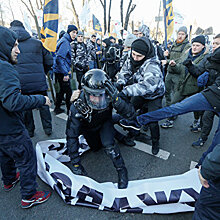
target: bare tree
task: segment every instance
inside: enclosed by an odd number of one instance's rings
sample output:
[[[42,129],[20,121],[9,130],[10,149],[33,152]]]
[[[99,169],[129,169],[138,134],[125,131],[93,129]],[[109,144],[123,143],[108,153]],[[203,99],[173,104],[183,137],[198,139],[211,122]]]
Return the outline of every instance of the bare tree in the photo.
[[[72,6],[73,12],[74,17],[75,17],[77,27],[80,28],[79,19],[79,17],[76,10],[75,6],[73,2],[73,0],[70,0]]]
[[[39,40],[40,39],[41,39],[40,29],[36,14],[32,3],[31,0],[28,0],[29,4],[27,3],[23,0],[20,1],[25,5],[25,6],[31,15],[34,19],[36,28],[37,30]]]
[[[109,3],[108,17],[108,33],[110,33],[111,29],[110,31],[111,27],[111,6],[112,0],[110,0]]]
[[[106,15],[106,0],[102,0],[104,1],[100,0],[100,2],[103,8],[104,16],[104,33],[106,33],[107,28]]]
[[[0,11],[1,21],[1,25],[4,26],[5,26],[5,23],[3,17],[5,16],[3,14],[4,12],[2,8],[2,4],[0,4]],[[0,1],[0,3],[1,3],[1,2]]]
[[[121,0],[120,3],[120,10],[121,20],[121,24],[123,28],[124,19],[123,18],[123,0]]]
[[[132,0],[129,0],[129,2],[126,14],[125,18],[124,29],[127,30],[129,21],[130,15],[134,10],[136,6],[136,4],[132,4]]]
[[[11,4],[11,0],[9,0],[8,4],[9,2],[9,10],[11,11],[13,20],[15,20],[14,14],[12,8]]]

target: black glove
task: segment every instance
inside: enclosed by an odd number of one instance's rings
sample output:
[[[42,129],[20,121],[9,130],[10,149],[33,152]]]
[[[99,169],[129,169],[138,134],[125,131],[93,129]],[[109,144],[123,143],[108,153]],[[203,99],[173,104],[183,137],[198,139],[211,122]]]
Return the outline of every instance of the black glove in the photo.
[[[182,64],[186,66],[187,66],[187,67],[192,65],[192,60],[190,59],[186,59]]]
[[[123,87],[123,84],[120,84],[116,83],[115,85],[117,89],[119,92],[122,91]]]
[[[76,65],[75,66],[80,69],[83,69],[83,67],[80,63],[76,63]]]
[[[105,89],[107,93],[111,98],[113,102],[115,101],[118,96],[118,91],[116,87],[109,81],[109,80],[105,82]]]

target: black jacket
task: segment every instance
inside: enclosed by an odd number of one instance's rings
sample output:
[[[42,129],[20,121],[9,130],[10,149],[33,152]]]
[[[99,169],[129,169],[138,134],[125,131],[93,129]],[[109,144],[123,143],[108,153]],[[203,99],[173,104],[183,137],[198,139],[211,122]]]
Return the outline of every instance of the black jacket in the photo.
[[[44,105],[46,100],[45,100],[44,96],[39,95],[27,96],[21,94],[21,88],[19,79],[19,75],[12,64],[10,63],[11,55],[11,51],[15,43],[17,36],[14,32],[6,28],[0,26],[0,40],[1,38],[0,45],[0,125],[0,135],[9,135],[13,134],[20,133],[25,129],[22,119],[22,111],[29,109],[40,107]]]
[[[14,31],[18,36],[19,48],[21,52],[18,57],[18,62],[15,67],[19,74],[19,78],[20,80],[22,93],[26,94],[30,94],[42,91],[47,91],[48,87],[46,81],[46,77],[45,73],[49,71],[53,64],[53,60],[52,56],[49,51],[45,49],[40,41],[31,37],[29,33],[22,27],[16,27],[18,26],[9,28]]]
[[[208,154],[205,158],[202,164],[201,173],[204,179],[205,178],[207,180],[211,180],[215,182],[220,182],[220,144],[218,144],[213,150],[213,151]]]

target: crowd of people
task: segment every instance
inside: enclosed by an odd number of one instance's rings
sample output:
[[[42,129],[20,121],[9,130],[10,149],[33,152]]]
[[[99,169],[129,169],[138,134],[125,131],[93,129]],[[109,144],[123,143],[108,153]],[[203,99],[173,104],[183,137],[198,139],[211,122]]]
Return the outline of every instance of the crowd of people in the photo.
[[[214,37],[212,45],[208,45],[204,35],[198,35],[189,42],[187,29],[184,25],[177,30],[177,39],[166,48],[151,38],[149,26],[143,25],[124,40],[119,39],[117,43],[113,36],[103,39],[96,38],[94,33],[86,42],[83,32],[74,25],[68,25],[67,30],[60,33],[57,43],[56,51],[53,55],[45,49],[40,41],[31,37],[20,21],[14,20],[8,28],[0,27],[0,35],[2,40],[0,44],[0,120],[3,121],[0,130],[0,158],[3,182],[5,191],[10,191],[20,179],[21,184],[22,208],[28,208],[36,204],[46,201],[50,196],[50,192],[44,191],[36,191],[36,175],[37,171],[36,158],[30,138],[34,136],[35,125],[32,110],[36,108],[39,110],[45,135],[52,135],[52,122],[49,108],[51,104],[47,94],[47,77],[52,77],[56,94],[54,113],[58,114],[66,112],[68,116],[66,131],[67,147],[71,162],[72,173],[79,175],[87,175],[85,170],[80,161],[79,150],[79,136],[83,135],[92,150],[99,150],[102,146],[111,160],[118,174],[118,189],[125,189],[128,185],[128,173],[118,145],[116,144],[115,139],[128,146],[135,146],[134,140],[142,141],[148,135],[140,131],[150,129],[150,139],[152,143],[152,154],[158,154],[160,146],[160,128],[169,129],[174,127],[174,122],[178,115],[193,111],[194,115],[191,127],[191,132],[201,132],[200,138],[191,145],[199,148],[204,145],[212,128],[214,117],[219,117],[220,107],[220,33]],[[203,186],[200,196],[196,204],[194,219],[219,219],[220,215],[220,141],[219,124],[211,146],[202,156],[197,166],[201,182]],[[126,135],[119,132],[114,125],[117,124],[128,131]],[[218,195],[209,199],[205,197],[214,193]],[[166,121],[159,126],[158,121],[166,118]],[[61,107],[64,102],[66,106],[66,111]],[[75,73],[77,83],[73,82]],[[162,103],[163,99],[165,100],[164,109]]]

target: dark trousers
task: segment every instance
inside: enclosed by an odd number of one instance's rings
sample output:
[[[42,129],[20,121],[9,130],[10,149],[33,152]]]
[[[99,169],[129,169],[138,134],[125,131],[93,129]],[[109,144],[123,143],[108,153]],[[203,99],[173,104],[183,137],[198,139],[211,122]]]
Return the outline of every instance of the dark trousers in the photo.
[[[214,184],[216,183],[210,182],[209,183],[209,188],[206,188],[202,187],[200,194],[195,206],[195,211],[193,216],[193,220],[216,220],[220,219],[220,183]]]
[[[97,129],[93,128],[95,129],[88,130],[88,128],[86,128],[82,129],[82,133],[91,149],[97,150],[103,147],[107,155],[109,156],[113,163],[116,169],[124,167],[124,162],[119,150],[118,146],[115,145],[114,136],[114,128],[113,123],[111,119],[109,119],[102,124],[102,126]],[[77,147],[72,147],[70,151],[69,152],[71,159],[72,163],[79,163],[80,159],[80,157],[78,153],[78,147],[79,146],[75,145]]]
[[[64,97],[64,94],[66,94],[66,101],[67,113],[69,110],[71,105],[70,100],[72,93],[71,85],[70,80],[66,81],[63,81],[63,79],[64,75],[60,73],[55,73],[55,81],[59,83],[59,88],[60,86],[59,92],[57,94],[56,101],[56,105],[55,103],[56,108],[60,108],[62,101]]]
[[[205,111],[202,117],[202,121],[201,119],[202,124],[201,126],[202,128],[200,138],[201,136],[202,140],[206,141],[207,140],[212,128],[213,124],[214,117],[216,114],[215,112],[211,111]]]
[[[86,71],[82,71],[76,70],[76,76],[78,83],[78,89],[79,89],[83,88],[81,86],[81,80]]]
[[[40,115],[42,124],[44,131],[52,131],[52,120],[50,111],[48,106],[44,106],[40,108],[39,109]],[[33,115],[32,109],[24,112],[24,122],[26,127],[29,132],[34,132],[35,128],[34,120]]]
[[[35,194],[37,185],[36,181],[37,169],[37,165],[36,154],[29,136],[27,130],[22,132],[24,133],[4,136],[0,136],[0,160],[2,175],[2,179],[5,185],[9,185],[15,180],[16,174],[16,169],[20,170],[20,184],[21,188],[20,188],[22,199],[28,198]]]
[[[147,109],[148,112],[151,112],[160,109],[162,106],[162,97],[157,98],[152,100],[148,99],[144,99],[143,97],[136,96],[138,97],[133,97],[131,98],[131,102],[136,110],[144,108]],[[160,131],[158,122],[151,122],[153,123],[149,123],[150,130],[151,134],[152,143],[159,141],[160,137]]]

